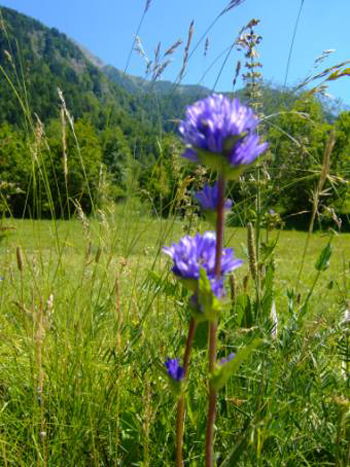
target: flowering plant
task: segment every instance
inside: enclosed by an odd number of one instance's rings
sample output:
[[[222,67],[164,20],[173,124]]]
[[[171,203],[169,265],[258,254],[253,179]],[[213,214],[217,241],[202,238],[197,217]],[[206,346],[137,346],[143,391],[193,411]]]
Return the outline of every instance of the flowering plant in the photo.
[[[181,278],[184,284],[191,290],[196,292],[198,287],[197,282],[200,276],[200,268],[204,269],[210,282],[211,280],[212,289],[215,295],[220,296],[222,290],[221,283],[221,279],[224,275],[242,265],[242,260],[234,259],[234,252],[232,248],[223,249],[221,253],[221,261],[220,278],[218,279],[215,274],[216,244],[216,236],[214,232],[206,232],[202,235],[197,233],[194,237],[188,236],[181,238],[178,244],[173,243],[171,247],[164,247],[163,252],[170,256],[173,261],[172,271],[177,277]]]
[[[208,355],[209,365],[209,397],[206,439],[206,467],[212,467],[214,463],[213,445],[217,392],[237,369],[240,364],[259,343],[255,343],[235,356],[231,354],[217,364],[216,357],[217,322],[220,315],[222,299],[225,294],[224,283],[225,275],[242,265],[242,261],[234,258],[233,248],[224,248],[224,211],[233,205],[229,200],[225,201],[225,184],[227,179],[234,179],[267,148],[267,143],[261,143],[257,131],[258,119],[251,109],[241,104],[238,99],[232,101],[225,96],[213,94],[207,98],[199,101],[187,108],[185,120],[180,122],[179,131],[186,148],[183,156],[189,160],[207,165],[218,172],[218,182],[213,186],[206,185],[202,192],[194,195],[206,214],[210,214],[211,220],[215,221],[216,232],[206,232],[202,235],[198,233],[193,237],[185,236],[178,242],[162,249],[173,261],[172,272],[193,294],[189,302],[192,313],[185,350],[183,368],[179,366],[179,359],[167,359],[166,365],[172,386],[175,386],[179,396],[177,422],[177,465],[182,467],[182,442],[184,419],[184,396],[179,389],[181,380],[187,379],[191,347],[198,322],[209,321]]]
[[[219,189],[217,181],[213,186],[206,184],[201,192],[194,193],[194,196],[203,211],[206,218],[212,225],[216,226],[217,220],[217,212],[219,200]],[[229,211],[232,206],[232,201],[228,198],[224,203],[224,210]]]
[[[187,146],[183,156],[189,160],[207,165],[220,173],[224,173],[227,179],[235,179],[249,165],[253,163],[260,154],[265,151],[268,146],[267,142],[261,143],[256,130],[259,122],[252,109],[241,104],[238,99],[232,100],[221,94],[214,94],[188,107],[186,113],[186,119],[180,122],[179,129],[182,139]]]

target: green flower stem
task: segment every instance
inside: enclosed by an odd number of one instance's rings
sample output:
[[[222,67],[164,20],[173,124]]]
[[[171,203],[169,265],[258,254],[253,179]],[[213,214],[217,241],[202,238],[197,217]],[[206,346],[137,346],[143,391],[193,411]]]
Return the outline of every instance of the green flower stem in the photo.
[[[184,416],[185,398],[183,393],[178,400],[177,409],[177,431],[176,436],[177,440],[176,455],[176,463],[177,467],[182,467],[182,444],[183,436]],[[191,347],[194,337],[197,325],[197,324],[194,318],[191,318],[189,328],[186,344],[184,356],[184,379],[187,378]]]
[[[218,180],[218,201],[217,216],[216,239],[216,249],[215,272],[216,277],[220,279],[221,271],[221,253],[223,248],[224,226],[224,205],[225,183],[225,179],[224,175],[220,174]],[[205,450],[206,458],[206,467],[213,467],[214,463],[214,452],[213,448],[214,434],[215,414],[216,410],[217,392],[210,383],[209,392],[209,400],[206,435],[206,446]],[[209,323],[209,347],[208,351],[209,357],[209,374],[213,373],[216,359],[216,346],[217,322],[215,321]]]

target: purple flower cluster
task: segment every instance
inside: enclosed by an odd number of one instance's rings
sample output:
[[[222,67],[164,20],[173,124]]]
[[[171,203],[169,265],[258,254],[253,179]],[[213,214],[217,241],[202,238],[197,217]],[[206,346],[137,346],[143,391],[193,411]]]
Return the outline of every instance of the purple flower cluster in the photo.
[[[189,236],[185,236],[181,238],[178,244],[173,243],[171,247],[164,247],[163,252],[169,255],[173,261],[173,265],[172,270],[175,275],[183,279],[191,279],[198,280],[200,275],[200,268],[204,268],[211,283],[214,294],[218,296],[222,295],[223,280],[218,280],[215,276],[216,240],[216,236],[214,232],[206,232],[202,235],[197,233],[194,237]],[[221,274],[222,278],[227,273],[242,265],[242,260],[234,259],[234,252],[232,248],[227,248],[222,250],[221,261]]]
[[[203,191],[195,193],[194,197],[195,197],[197,201],[200,205],[203,210],[211,210],[213,211],[217,209],[218,205],[218,183],[216,182],[213,186],[207,185],[204,186]],[[224,209],[230,210],[232,206],[232,200],[227,199],[224,205]]]
[[[259,137],[256,131],[259,120],[251,109],[241,104],[238,99],[232,100],[223,95],[214,94],[186,108],[186,119],[179,124],[179,130],[184,143],[188,146],[183,156],[195,162],[199,162],[198,153],[204,151],[225,157],[230,166],[237,167],[250,164],[267,148],[268,144],[259,142]]]
[[[168,358],[165,363],[165,365],[167,369],[168,375],[174,380],[178,382],[180,382],[184,377],[184,368],[179,365],[179,360],[178,358],[172,359]]]

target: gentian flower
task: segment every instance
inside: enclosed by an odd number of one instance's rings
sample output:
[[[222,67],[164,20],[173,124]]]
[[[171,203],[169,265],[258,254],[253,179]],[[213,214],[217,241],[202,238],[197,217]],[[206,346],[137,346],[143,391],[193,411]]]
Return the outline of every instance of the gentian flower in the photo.
[[[208,184],[204,186],[203,191],[195,193],[194,196],[201,207],[205,211],[213,211],[217,209],[218,203],[218,184],[217,182],[212,186],[208,185]],[[232,200],[227,199],[224,204],[224,210],[230,210],[232,206]]]
[[[259,122],[252,109],[241,104],[238,99],[232,100],[223,95],[214,94],[187,107],[185,120],[179,122],[179,130],[183,141],[188,147],[182,156],[194,162],[201,162],[220,172],[225,174],[227,178],[235,178],[267,148],[267,143],[260,143],[256,129]]]
[[[163,252],[169,255],[173,261],[173,265],[172,270],[174,274],[185,281],[191,288],[195,290],[197,282],[200,276],[200,267],[205,269],[208,279],[210,280],[213,293],[217,296],[221,296],[223,289],[223,280],[215,277],[216,240],[216,236],[214,232],[206,232],[202,235],[197,233],[194,237],[188,236],[181,238],[178,244],[173,243],[171,247],[164,247]],[[220,277],[242,265],[244,261],[234,258],[234,252],[232,248],[226,248],[222,250],[221,261],[221,268]]]
[[[168,358],[165,364],[168,374],[173,381],[180,382],[184,377],[184,368],[179,365],[179,360],[178,358],[172,359]]]

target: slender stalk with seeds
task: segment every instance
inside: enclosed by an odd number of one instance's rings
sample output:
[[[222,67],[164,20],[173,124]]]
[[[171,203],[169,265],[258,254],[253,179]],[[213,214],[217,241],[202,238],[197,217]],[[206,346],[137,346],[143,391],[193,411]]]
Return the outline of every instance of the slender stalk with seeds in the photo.
[[[35,322],[36,327],[35,332],[36,359],[37,365],[37,388],[36,388],[40,405],[40,437],[42,445],[42,465],[45,467],[47,466],[47,450],[46,435],[47,437],[46,428],[45,412],[44,395],[44,373],[42,360],[43,354],[43,342],[45,333],[44,326],[44,315],[43,300],[40,296],[39,310]]]
[[[314,227],[314,224],[319,204],[320,197],[322,196],[322,191],[327,178],[329,172],[330,162],[330,158],[335,142],[335,134],[332,130],[328,142],[325,148],[320,176],[318,184],[315,191],[313,195],[313,205],[312,214],[309,226],[308,234],[305,243],[301,262],[298,274],[296,288],[296,294],[297,294],[299,287],[301,276],[303,269],[305,261],[306,254]]]
[[[231,296],[230,297],[232,305],[235,303],[237,295],[237,281],[236,277],[234,273],[231,273],[229,277],[230,288],[230,292]]]
[[[16,250],[16,257],[18,270],[20,271],[21,300],[21,304],[23,307],[24,301],[24,282],[23,278],[24,266],[23,260],[22,249],[19,247],[17,247]]]
[[[257,302],[258,307],[257,310],[257,314],[259,314],[260,300],[260,278],[258,266],[258,256],[257,252],[259,251],[259,246],[254,236],[254,230],[252,224],[248,222],[247,231],[247,240],[249,259],[249,270],[255,285]]]

